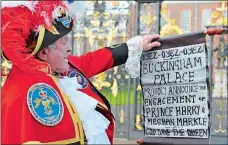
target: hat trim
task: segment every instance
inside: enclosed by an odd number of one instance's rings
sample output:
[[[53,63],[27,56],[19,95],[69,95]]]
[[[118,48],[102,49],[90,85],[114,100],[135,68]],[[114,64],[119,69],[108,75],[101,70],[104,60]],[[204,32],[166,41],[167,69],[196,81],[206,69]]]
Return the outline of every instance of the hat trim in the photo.
[[[36,46],[31,55],[35,55],[39,50],[42,44],[44,37],[45,33],[45,29],[42,25],[39,33],[38,40]]]

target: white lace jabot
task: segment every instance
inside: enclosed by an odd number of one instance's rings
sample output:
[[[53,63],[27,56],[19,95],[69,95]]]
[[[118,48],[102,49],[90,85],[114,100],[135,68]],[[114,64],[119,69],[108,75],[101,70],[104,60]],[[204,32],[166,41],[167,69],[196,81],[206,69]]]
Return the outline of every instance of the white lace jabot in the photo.
[[[75,106],[77,110],[81,120],[85,134],[86,137],[88,141],[88,144],[110,144],[110,142],[107,135],[105,131],[108,127],[110,123],[108,119],[98,112],[95,109],[98,103],[98,101],[93,98],[82,92],[78,91],[78,89],[82,88],[80,84],[77,81],[76,77],[70,78],[65,76],[64,78],[58,80],[61,88],[66,95],[68,95],[71,100]]]

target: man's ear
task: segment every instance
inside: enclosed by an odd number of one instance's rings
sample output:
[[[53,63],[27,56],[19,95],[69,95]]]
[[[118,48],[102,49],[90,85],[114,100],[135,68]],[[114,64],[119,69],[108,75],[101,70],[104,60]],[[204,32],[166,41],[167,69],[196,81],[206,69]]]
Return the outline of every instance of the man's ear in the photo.
[[[50,52],[49,48],[44,48],[44,49],[39,52],[38,51],[38,56],[41,60],[46,61],[48,56],[49,50]]]

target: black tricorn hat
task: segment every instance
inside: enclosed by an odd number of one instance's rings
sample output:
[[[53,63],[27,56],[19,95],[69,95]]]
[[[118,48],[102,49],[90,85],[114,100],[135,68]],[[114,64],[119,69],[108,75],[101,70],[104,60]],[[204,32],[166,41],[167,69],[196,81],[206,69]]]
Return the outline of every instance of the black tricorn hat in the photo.
[[[32,32],[27,41],[27,48],[31,49],[32,51],[32,55],[34,55],[38,53],[38,52],[52,44],[59,39],[70,32],[73,28],[73,21],[70,17],[63,15],[63,16],[58,18],[53,21],[52,26],[48,28],[43,25],[40,28],[38,35]]]

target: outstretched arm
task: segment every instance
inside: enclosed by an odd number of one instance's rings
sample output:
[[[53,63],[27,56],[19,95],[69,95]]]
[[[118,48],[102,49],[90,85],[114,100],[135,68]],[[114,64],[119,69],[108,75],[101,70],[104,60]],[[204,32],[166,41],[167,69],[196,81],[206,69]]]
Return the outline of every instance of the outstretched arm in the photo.
[[[126,68],[128,72],[134,72],[131,69],[135,67],[138,67],[142,51],[146,51],[149,50],[154,47],[160,46],[160,42],[153,42],[153,40],[155,40],[159,38],[159,34],[153,34],[155,35],[151,35],[137,36],[132,38],[125,43],[114,45],[110,47],[105,47],[81,56],[74,56],[70,55],[68,58],[69,62],[74,66],[80,69],[87,77],[91,77],[95,75],[105,71],[113,67],[126,63]],[[138,66],[133,66],[136,65]]]
[[[87,53],[87,54],[79,56],[74,56],[70,55],[68,58],[69,62],[74,66],[80,69],[87,77],[91,77],[95,75],[105,71],[115,66],[117,66],[125,63],[127,59],[128,55],[128,47],[126,43],[121,43],[123,44],[113,45],[115,46],[101,48],[95,51]]]

